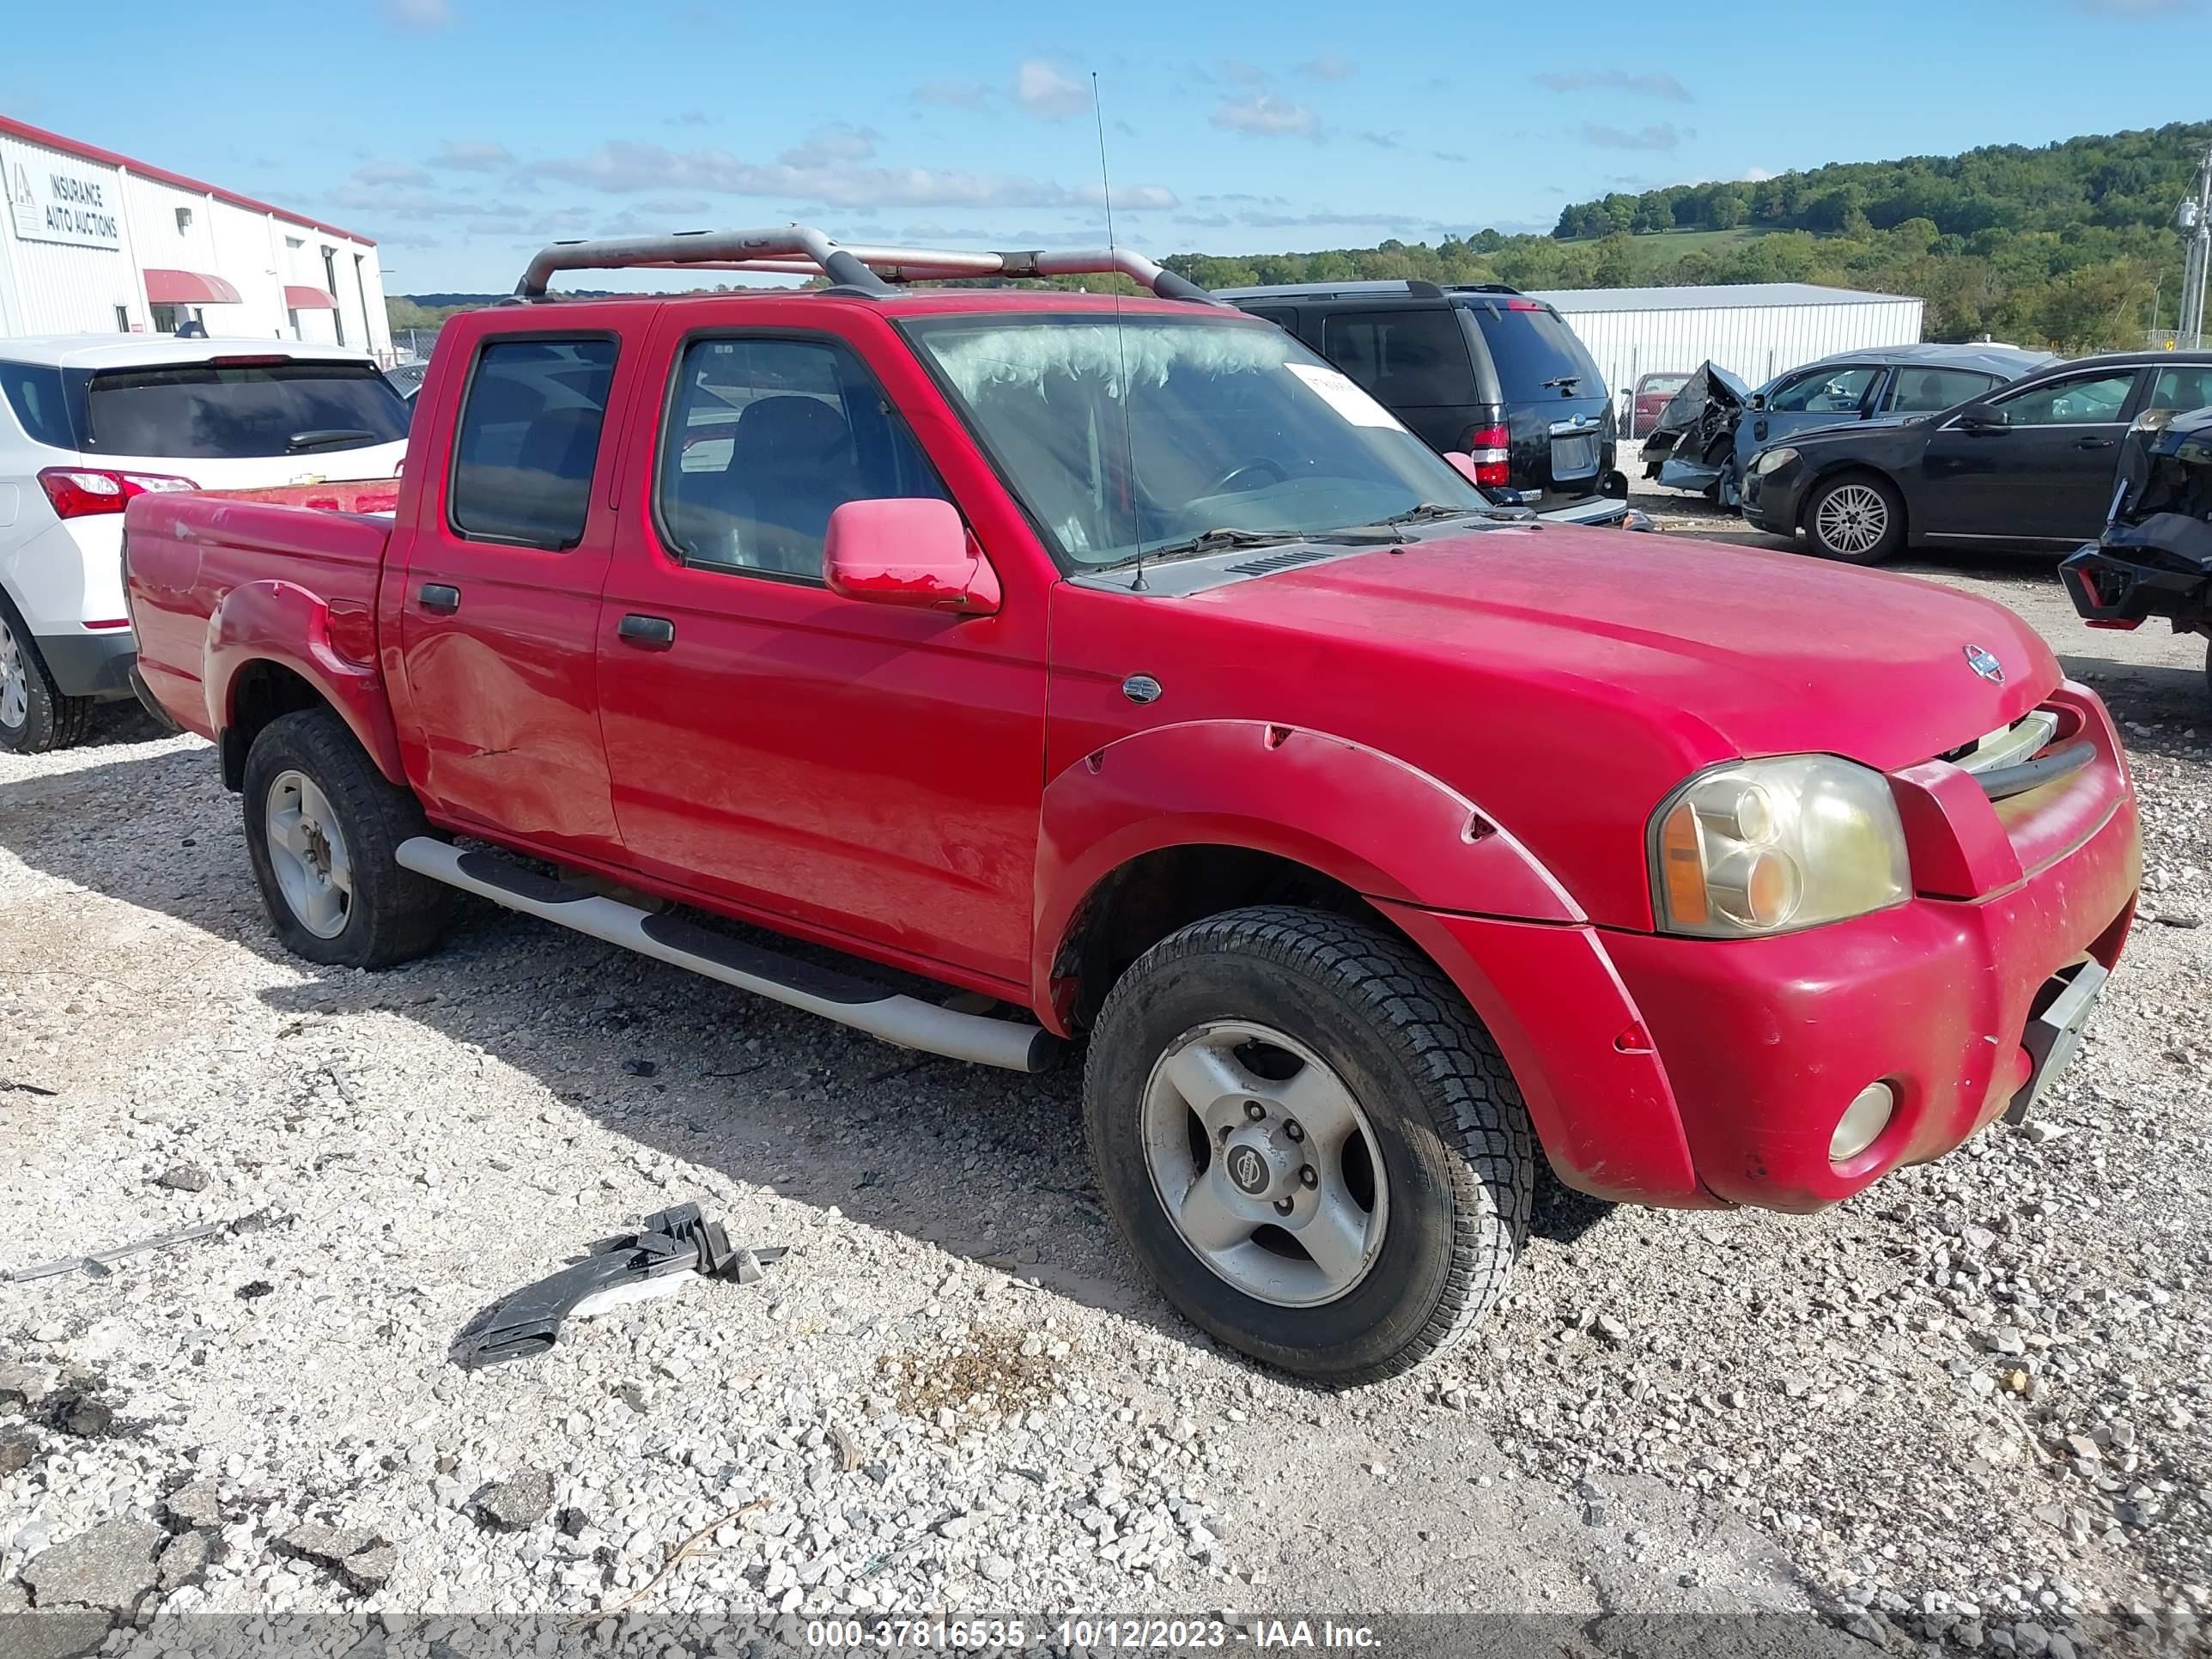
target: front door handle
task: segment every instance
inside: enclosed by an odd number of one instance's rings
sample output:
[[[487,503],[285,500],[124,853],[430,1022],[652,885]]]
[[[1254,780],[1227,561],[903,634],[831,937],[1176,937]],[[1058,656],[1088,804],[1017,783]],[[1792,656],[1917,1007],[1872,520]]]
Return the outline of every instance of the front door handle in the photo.
[[[457,586],[436,583],[425,583],[418,589],[418,600],[425,610],[436,614],[449,615],[458,611],[460,601],[460,592]]]
[[[2114,447],[2115,440],[2106,437],[2084,437],[2076,441],[2075,447],[2079,449],[2092,450]]]
[[[626,642],[647,649],[664,649],[672,646],[675,637],[675,628],[672,621],[663,617],[637,614],[624,615],[618,627],[618,636]]]

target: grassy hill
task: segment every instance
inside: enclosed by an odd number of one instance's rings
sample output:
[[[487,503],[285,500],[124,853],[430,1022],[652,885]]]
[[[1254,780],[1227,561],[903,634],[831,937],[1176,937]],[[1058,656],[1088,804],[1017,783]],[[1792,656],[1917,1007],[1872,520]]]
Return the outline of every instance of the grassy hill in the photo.
[[[1957,155],[1832,166],[1757,181],[1717,181],[1569,205],[1551,236],[1504,236],[1492,229],[1429,245],[1386,241],[1372,248],[1229,258],[1190,253],[1168,258],[1169,267],[1206,284],[1415,277],[1442,282],[1502,281],[1533,289],[1797,280],[1926,298],[1929,338],[1958,341],[1987,335],[2074,353],[2139,344],[2155,323],[2172,326],[2182,248],[2171,221],[2212,132],[2207,123],[2074,139],[2039,149],[1990,146]]]

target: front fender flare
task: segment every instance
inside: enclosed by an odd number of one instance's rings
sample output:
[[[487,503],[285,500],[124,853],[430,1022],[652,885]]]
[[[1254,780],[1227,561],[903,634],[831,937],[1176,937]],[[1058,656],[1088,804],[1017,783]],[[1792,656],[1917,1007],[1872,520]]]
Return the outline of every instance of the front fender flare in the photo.
[[[405,782],[394,720],[376,665],[354,659],[332,645],[330,603],[300,584],[272,579],[241,584],[227,593],[210,615],[207,624],[204,682],[210,727],[220,738],[236,722],[235,689],[240,672],[254,663],[272,663],[301,677],[338,714],[384,775],[397,785]]]
[[[1032,982],[1038,1008],[1051,1007],[1054,964],[1088,898],[1114,871],[1145,854],[1183,845],[1229,845],[1273,854],[1310,867],[1370,898],[1427,908],[1566,924],[1587,920],[1579,906],[1525,848],[1467,797],[1428,774],[1376,750],[1329,734],[1258,720],[1193,721],[1149,728],[1093,751],[1050,781],[1042,794]]]

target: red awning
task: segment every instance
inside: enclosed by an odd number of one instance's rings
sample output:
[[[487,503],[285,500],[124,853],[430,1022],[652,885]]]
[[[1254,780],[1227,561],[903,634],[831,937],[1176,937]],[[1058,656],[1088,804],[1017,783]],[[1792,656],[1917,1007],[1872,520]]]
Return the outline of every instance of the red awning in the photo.
[[[284,290],[286,306],[290,310],[337,310],[337,301],[331,294],[316,287],[302,285],[288,285]]]
[[[185,270],[149,268],[144,272],[146,295],[150,304],[240,304],[240,295],[233,285],[219,276]]]

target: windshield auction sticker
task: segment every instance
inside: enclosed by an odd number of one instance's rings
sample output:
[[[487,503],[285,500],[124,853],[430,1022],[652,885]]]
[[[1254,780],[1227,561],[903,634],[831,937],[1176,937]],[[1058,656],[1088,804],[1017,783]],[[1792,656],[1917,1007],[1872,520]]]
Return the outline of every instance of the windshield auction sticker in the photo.
[[[1382,405],[1340,371],[1322,365],[1291,362],[1284,366],[1340,414],[1352,423],[1363,426],[1395,428],[1400,422]]]

